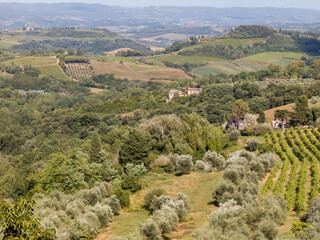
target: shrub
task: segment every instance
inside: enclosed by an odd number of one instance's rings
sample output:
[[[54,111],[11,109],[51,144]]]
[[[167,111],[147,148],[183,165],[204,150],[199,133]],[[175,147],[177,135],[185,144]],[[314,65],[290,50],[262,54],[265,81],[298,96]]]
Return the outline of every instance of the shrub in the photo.
[[[273,167],[275,167],[277,160],[276,156],[272,153],[265,153],[263,154],[262,154],[258,156],[258,160],[264,165],[265,171],[266,173],[270,171]]]
[[[176,229],[178,226],[179,222],[179,218],[174,209],[166,205],[164,206],[163,206],[161,210],[159,210],[155,211],[152,218],[154,222],[158,225],[159,228],[162,233],[169,233]]]
[[[161,195],[165,195],[166,193],[166,191],[164,189],[160,188],[155,188],[151,189],[145,194],[144,199],[144,207],[148,210],[150,210],[150,208],[152,204],[153,199],[156,197],[160,197]]]
[[[217,169],[218,170],[222,170],[224,166],[225,162],[225,158],[222,155],[218,154],[215,152],[207,151],[204,156],[203,161],[208,163],[212,165],[211,166]]]
[[[106,199],[105,203],[108,205],[109,205],[112,210],[113,214],[118,214],[121,209],[121,205],[119,199],[114,195],[110,198]]]
[[[273,146],[272,144],[264,143],[262,145],[261,143],[258,147],[259,153],[261,154],[265,153],[270,152],[273,150]]]
[[[256,151],[259,145],[260,144],[258,140],[254,138],[252,138],[248,140],[248,147],[247,145],[248,150],[254,152],[252,151]]]
[[[195,171],[200,172],[211,172],[212,170],[212,166],[209,164],[199,160],[197,161],[196,162],[194,168]]]
[[[180,155],[174,154],[176,155],[170,155],[169,157],[173,164],[175,173],[178,175],[188,174],[192,171],[193,165],[192,156],[190,155]]]
[[[133,193],[141,189],[141,184],[139,180],[135,175],[131,174],[129,175],[123,175],[121,184],[123,189],[131,191]]]
[[[158,210],[161,209],[162,206],[167,204],[171,201],[173,201],[173,198],[169,197],[171,196],[164,195],[160,195],[162,196],[156,197],[153,198],[149,209],[152,211]]]
[[[143,163],[137,165],[131,164],[133,163],[128,163],[124,168],[126,174],[128,175],[132,175],[136,177],[140,177],[145,174],[148,170],[145,167]]]
[[[173,165],[169,158],[170,157],[168,157],[164,155],[160,155],[154,162],[152,166],[153,167],[158,167],[162,169],[167,173],[172,173],[173,169]]]
[[[130,191],[124,190],[122,190],[122,189],[118,187],[117,189],[116,187],[115,194],[120,203],[121,207],[129,207],[130,205]]]
[[[266,173],[264,165],[259,161],[258,160],[254,160],[250,162],[250,170],[256,172],[258,176],[260,179],[264,177]]]
[[[100,227],[105,226],[112,221],[113,215],[114,215],[112,210],[110,206],[106,205],[103,206],[99,204],[97,204],[88,211],[90,211],[94,213],[98,218],[100,225]]]
[[[279,234],[279,230],[277,224],[274,222],[267,219],[266,219],[259,223],[258,227],[258,231],[262,232],[264,235],[266,239],[271,240],[276,239]]]
[[[270,133],[272,131],[272,127],[271,124],[267,123],[259,123],[261,124],[257,124],[254,131],[255,131],[255,135],[257,136],[264,135],[267,133]]]
[[[144,223],[139,225],[139,226],[138,230],[141,235],[147,240],[156,240],[161,239],[161,232],[158,226],[154,220],[149,219]]]
[[[320,98],[319,96],[312,96],[311,100],[312,104],[315,104],[319,102]]]
[[[241,135],[240,131],[236,130],[233,130],[229,132],[229,137],[230,141],[238,141],[238,140]]]
[[[180,192],[179,194],[178,192],[178,198],[176,199],[181,200],[182,200],[184,204],[184,206],[188,211],[191,207],[191,205],[190,205],[188,196]]]

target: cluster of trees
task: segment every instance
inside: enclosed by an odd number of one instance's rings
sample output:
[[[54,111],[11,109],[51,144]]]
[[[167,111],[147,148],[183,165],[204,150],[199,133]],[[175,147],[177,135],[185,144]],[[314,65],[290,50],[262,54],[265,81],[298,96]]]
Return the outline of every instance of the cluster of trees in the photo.
[[[278,32],[274,29],[273,28],[260,25],[242,25],[240,26],[239,26],[234,29],[232,29],[228,35],[232,38],[241,38],[239,39],[245,38],[243,39],[250,38],[265,38],[271,36],[276,33]]]
[[[12,50],[19,52],[29,52],[33,50],[37,52],[46,50],[53,51],[56,49],[75,49],[80,48],[86,53],[93,53],[100,54],[111,51],[121,48],[130,48],[135,50],[147,52],[150,51],[150,48],[129,39],[123,38],[112,39],[104,38],[100,38],[93,40],[87,41],[89,40],[73,39],[57,39],[37,40],[33,40],[29,41],[20,45],[16,45],[12,46]]]
[[[196,239],[276,239],[279,234],[278,226],[284,222],[286,217],[286,204],[283,199],[277,196],[269,196],[261,202],[257,202],[258,186],[259,179],[264,177],[268,171],[275,166],[276,160],[275,156],[270,153],[264,154],[257,156],[248,152],[234,152],[226,162],[223,177],[218,184],[213,193],[213,197],[216,204],[219,204],[219,209],[212,212],[209,219],[209,226],[198,230],[192,235]]]
[[[285,52],[303,52],[317,56],[320,49],[320,41],[316,38],[318,36],[298,34],[286,34],[286,32],[277,33],[279,32],[272,28],[257,25],[249,26],[245,25],[238,27],[222,37],[223,38],[239,39],[262,38],[266,39],[266,41],[252,43],[248,42],[247,44],[241,46],[226,45],[221,43],[200,45],[196,48],[183,50],[179,52],[180,55],[191,56],[197,55],[204,56],[213,56],[232,60],[242,58],[246,56],[268,51]],[[191,45],[195,45],[199,42],[190,40],[175,43],[166,49],[165,53],[168,53],[180,50]],[[220,38],[215,38],[212,40],[216,40]]]
[[[152,217],[148,219],[143,223],[140,223],[138,228],[135,233],[127,238],[119,237],[116,236],[112,239],[119,240],[132,240],[136,239],[157,240],[163,239],[164,235],[170,233],[175,230],[178,226],[179,222],[183,221],[186,217],[190,208],[188,197],[182,193],[178,193],[177,200],[167,195],[165,195],[161,189],[153,189],[145,195],[145,205],[152,215]]]

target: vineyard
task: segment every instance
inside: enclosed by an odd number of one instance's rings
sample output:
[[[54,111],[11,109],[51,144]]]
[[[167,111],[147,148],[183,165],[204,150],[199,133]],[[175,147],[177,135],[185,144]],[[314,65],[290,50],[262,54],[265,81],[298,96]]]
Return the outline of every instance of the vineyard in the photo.
[[[92,74],[92,70],[90,65],[85,63],[80,63],[82,64],[66,64],[67,69],[67,73],[69,77],[71,77],[73,80],[78,81],[82,79],[89,78],[91,78]]]
[[[270,134],[266,135],[266,143],[271,144],[275,152],[281,159],[277,164],[270,174],[262,189],[262,194],[266,194],[270,193],[277,194],[283,194],[288,205],[288,209],[298,212],[306,211],[311,200],[319,194],[319,171],[320,149],[320,132],[314,128],[310,129],[304,128],[291,129],[286,129],[284,133],[280,131],[274,131]]]

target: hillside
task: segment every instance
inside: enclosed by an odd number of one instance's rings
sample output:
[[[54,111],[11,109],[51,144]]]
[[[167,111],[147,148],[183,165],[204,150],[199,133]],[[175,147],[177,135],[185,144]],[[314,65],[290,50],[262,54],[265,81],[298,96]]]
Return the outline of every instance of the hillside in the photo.
[[[0,238],[8,239],[15,238],[53,240],[87,239],[110,240],[156,239],[231,240],[319,239],[320,188],[319,183],[320,138],[320,67],[318,34],[284,31],[262,26],[240,26],[220,37],[200,36],[176,42],[165,49],[155,52],[140,44],[107,30],[95,29],[28,29],[2,32],[0,37],[5,47],[0,53]],[[291,110],[279,112],[279,121],[292,128],[281,131],[270,124],[276,110]],[[183,36],[165,34],[161,37],[175,38]]]
[[[274,29],[262,26],[241,26],[222,36],[208,38],[204,37],[191,37],[190,40],[177,42],[168,47],[165,51],[168,55],[143,59],[146,63],[150,63],[158,65],[173,66],[199,76],[225,74],[235,74],[240,72],[257,71],[265,68],[270,64],[275,64],[285,68],[290,62],[297,60],[311,58],[318,58],[320,47],[320,42],[317,34],[313,33],[300,34],[299,32],[283,31],[280,32]]]
[[[59,29],[51,29],[47,30],[41,29],[36,29],[32,28],[27,30],[3,32],[0,41],[0,48],[6,49],[21,53],[33,51],[34,52],[49,51],[53,51],[60,48],[65,49],[75,49],[79,48],[86,53],[95,53],[100,54],[122,48],[129,48],[141,51],[150,51],[150,48],[112,32],[107,30],[89,30],[69,28]]]

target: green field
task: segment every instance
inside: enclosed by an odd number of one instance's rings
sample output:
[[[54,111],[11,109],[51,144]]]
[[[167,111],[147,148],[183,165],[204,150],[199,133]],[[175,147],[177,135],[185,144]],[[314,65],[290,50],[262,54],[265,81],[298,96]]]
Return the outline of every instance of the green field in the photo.
[[[301,53],[287,52],[264,52],[262,53],[261,53],[246,57],[239,60],[239,61],[246,62],[251,62],[255,63],[259,62],[260,64],[261,62],[276,61],[285,58],[285,59],[298,60],[303,56],[305,55]]]
[[[58,79],[65,80],[69,80],[69,79],[66,74],[62,71],[58,65],[53,65],[51,66],[47,66],[37,67],[41,72],[40,76],[53,76],[57,78]]]
[[[242,71],[253,71],[258,70],[266,66],[264,65],[253,63],[242,62],[232,61],[225,61],[223,62],[211,62],[209,63],[205,66],[200,67],[193,70],[193,73],[197,75],[203,76],[211,74],[215,75],[223,73],[228,74],[233,74],[238,73]]]
[[[252,44],[258,42],[262,43],[266,41],[266,39],[264,38],[259,38],[241,39],[235,39],[229,38],[231,39],[219,39],[218,42],[219,43],[223,44],[227,46],[231,45],[231,46],[235,47],[244,46],[248,44]]]
[[[0,41],[0,49],[9,49],[10,48],[14,45],[16,44],[9,42]]]
[[[54,57],[24,57],[22,58],[18,58],[13,61],[15,65],[21,65],[19,66],[30,65],[36,67],[51,65],[53,65],[57,64],[57,59]],[[7,64],[11,64],[11,62],[7,62]]]
[[[91,56],[90,58],[95,60],[109,62],[121,62],[119,61],[125,62],[132,63],[136,63],[138,62],[134,59],[129,57],[119,57],[103,56]]]
[[[200,56],[192,56],[174,55],[167,55],[169,56],[164,56],[156,58],[151,58],[146,61],[149,62],[153,62],[153,63],[157,62],[166,61],[176,64],[182,64],[186,63],[195,64],[205,64],[209,62],[226,61],[223,59],[214,57]]]

